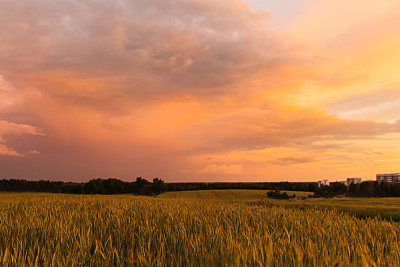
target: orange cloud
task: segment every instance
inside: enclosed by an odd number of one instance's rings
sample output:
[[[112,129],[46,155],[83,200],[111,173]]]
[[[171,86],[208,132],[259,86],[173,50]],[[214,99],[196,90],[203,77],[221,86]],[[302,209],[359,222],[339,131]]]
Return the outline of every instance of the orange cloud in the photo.
[[[317,1],[309,1],[309,3],[304,9],[292,22],[288,29],[291,33],[307,41],[322,42],[328,41],[333,39],[337,36],[342,34],[350,29],[354,32],[355,29],[362,26],[365,21],[375,21],[382,16],[386,15],[393,10],[399,7],[397,0],[381,0],[378,6],[375,0],[366,0],[361,2],[357,0],[338,1],[326,0],[319,0]]]
[[[228,165],[224,164],[220,165],[214,164],[210,164],[212,165],[208,165],[200,172],[203,173],[208,173],[219,174],[223,173],[230,174],[241,174],[243,169],[243,165],[242,164],[234,165]]]
[[[13,148],[7,146],[6,143],[6,138],[11,135],[41,135],[42,133],[35,127],[29,125],[12,123],[5,121],[0,121],[0,155],[21,156],[23,156],[23,154],[19,153]]]
[[[248,9],[248,3],[238,0],[223,2],[215,0],[171,1],[129,1],[125,0],[88,2],[60,1],[51,4],[37,0],[0,3],[0,33],[0,75],[0,155],[28,155],[24,157],[4,157],[0,166],[9,177],[84,179],[95,177],[165,177],[168,181],[190,179],[208,180],[211,174],[215,179],[308,179],[328,172],[338,178],[348,172],[357,177],[357,169],[366,165],[393,166],[393,161],[385,157],[387,164],[379,161],[378,150],[365,143],[371,142],[395,158],[397,148],[390,148],[384,138],[397,141],[400,125],[396,119],[375,121],[366,116],[355,119],[342,115],[356,105],[361,109],[377,102],[369,99],[367,91],[373,98],[383,92],[382,85],[396,84],[398,75],[396,65],[398,52],[391,61],[390,53],[377,53],[381,51],[395,51],[391,44],[397,44],[395,27],[383,34],[366,34],[367,26],[349,27],[370,17],[351,15],[357,13],[353,1],[346,11],[347,24],[334,25],[331,17],[326,17],[326,24],[312,29],[304,17],[298,27],[301,36],[316,43],[300,42],[292,36],[268,29],[269,14]],[[347,36],[351,36],[354,29],[365,36],[346,45]],[[393,3],[387,2],[375,16],[382,17]],[[334,40],[328,48],[322,41],[326,36]],[[324,1],[327,7],[343,7],[330,1]],[[313,23],[323,19],[311,11]],[[375,169],[371,167],[365,174],[371,176]]]

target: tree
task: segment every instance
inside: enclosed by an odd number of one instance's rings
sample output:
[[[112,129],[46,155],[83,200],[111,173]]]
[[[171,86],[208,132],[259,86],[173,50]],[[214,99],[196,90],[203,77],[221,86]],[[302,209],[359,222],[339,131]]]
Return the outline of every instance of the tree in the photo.
[[[287,193],[285,192],[282,193],[278,190],[274,190],[276,191],[269,191],[268,190],[267,195],[269,198],[282,199],[289,199],[289,197]]]
[[[92,194],[105,194],[105,187],[102,179],[91,179],[86,185],[85,183],[84,189],[85,193]]]
[[[135,184],[135,194],[140,195],[145,195],[147,190],[146,191],[148,182],[147,180],[142,178],[143,177],[137,177]]]
[[[153,179],[152,192],[157,195],[162,193],[166,191],[166,185],[165,185],[163,180],[158,178],[155,178]]]

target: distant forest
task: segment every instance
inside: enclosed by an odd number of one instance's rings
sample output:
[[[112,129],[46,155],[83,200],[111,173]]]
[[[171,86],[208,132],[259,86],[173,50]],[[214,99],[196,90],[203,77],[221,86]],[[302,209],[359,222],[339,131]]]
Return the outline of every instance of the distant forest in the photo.
[[[333,182],[328,186],[324,186],[316,189],[314,192],[316,196],[327,197],[331,197],[339,195],[342,195],[350,197],[400,197],[400,183],[379,183],[376,181],[367,181],[357,184],[352,184],[348,187],[343,184],[339,182]]]
[[[318,188],[317,183],[313,182],[262,182],[246,183],[242,183],[238,182],[238,183],[167,183],[167,191],[178,191],[201,190],[224,189],[246,189],[269,190],[276,190],[299,191],[305,191],[314,192]]]
[[[79,183],[43,180],[37,181],[31,181],[19,179],[6,179],[0,180],[0,191],[15,192],[46,192],[57,193],[80,194],[124,194],[147,195],[157,195],[167,191],[180,191],[201,190],[224,189],[247,189],[270,190],[295,191],[303,191],[314,192],[315,196],[324,197],[332,197],[338,195],[343,195],[351,197],[400,197],[400,183],[379,183],[375,181],[369,181],[358,184],[351,184],[348,188],[343,184],[339,182],[334,182],[329,185],[318,188],[317,183],[313,182],[269,182],[247,183],[165,183],[161,178],[154,178],[151,182],[139,176],[134,182],[126,182],[115,178],[105,179],[93,179],[88,182]]]
[[[139,177],[133,182],[126,182],[115,178],[105,179],[93,179],[88,182],[79,183],[43,180],[37,181],[30,181],[18,179],[6,179],[0,180],[0,191],[15,192],[48,192],[57,193],[80,194],[126,194],[128,193],[138,195],[156,195],[168,191],[208,190],[213,189],[250,189],[273,190],[308,191],[315,191],[317,187],[316,183],[273,182],[255,183],[166,183],[161,179],[155,177],[151,183],[143,178]]]
[[[400,183],[379,183],[376,181],[368,181],[358,184],[352,184],[349,186],[349,190],[348,195],[354,197],[400,197]]]

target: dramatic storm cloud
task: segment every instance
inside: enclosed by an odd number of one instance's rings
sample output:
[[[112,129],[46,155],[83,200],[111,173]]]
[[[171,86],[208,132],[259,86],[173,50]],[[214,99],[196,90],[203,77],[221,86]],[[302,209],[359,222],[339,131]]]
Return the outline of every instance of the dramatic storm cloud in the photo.
[[[85,180],[95,177],[118,177],[126,179],[142,176],[149,178],[161,177],[168,181],[309,180],[329,171],[335,179],[354,175],[372,178],[376,170],[395,170],[400,132],[399,114],[393,109],[400,84],[397,65],[400,55],[395,44],[399,44],[399,5],[393,1],[384,1],[379,9],[374,10],[371,1],[366,2],[362,10],[355,8],[356,1],[328,1],[322,6],[314,1],[302,1],[295,16],[280,6],[253,8],[256,2],[207,0],[97,1],[74,1],[74,0],[0,1],[0,177],[11,178]],[[331,11],[344,16],[340,23],[332,23]],[[277,16],[282,16],[278,28],[269,26]],[[380,22],[383,28],[369,27]]]

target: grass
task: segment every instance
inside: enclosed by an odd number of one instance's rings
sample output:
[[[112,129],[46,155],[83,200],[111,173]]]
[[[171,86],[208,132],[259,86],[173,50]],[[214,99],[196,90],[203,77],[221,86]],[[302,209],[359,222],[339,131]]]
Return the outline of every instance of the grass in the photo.
[[[349,215],[331,210],[290,208],[285,207],[252,205],[246,202],[233,202],[217,200],[158,198],[125,196],[96,196],[49,194],[0,194],[0,266],[207,266],[392,266],[398,266],[400,262],[400,224],[378,219],[361,220]]]
[[[231,189],[227,189],[223,190],[206,190],[184,191],[178,191],[166,192],[158,196],[164,198],[179,198],[202,199],[215,199],[235,201],[257,201],[261,199],[266,197],[266,193],[271,190],[253,190]],[[291,197],[294,193],[297,197],[301,197],[314,194],[312,192],[294,191],[282,191],[283,192],[287,192]]]

